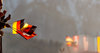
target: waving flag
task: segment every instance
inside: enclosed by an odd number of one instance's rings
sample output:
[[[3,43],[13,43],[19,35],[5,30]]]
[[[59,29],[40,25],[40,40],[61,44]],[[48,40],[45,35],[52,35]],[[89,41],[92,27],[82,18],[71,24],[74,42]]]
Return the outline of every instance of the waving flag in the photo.
[[[33,25],[30,25],[26,23],[24,23],[24,19],[17,21],[13,23],[13,34],[19,34],[24,37],[24,38],[28,40],[29,39],[35,36],[36,36],[35,32],[34,32],[37,27]]]
[[[66,45],[69,47],[73,46],[72,45],[73,39],[69,36],[67,36],[66,39]]]

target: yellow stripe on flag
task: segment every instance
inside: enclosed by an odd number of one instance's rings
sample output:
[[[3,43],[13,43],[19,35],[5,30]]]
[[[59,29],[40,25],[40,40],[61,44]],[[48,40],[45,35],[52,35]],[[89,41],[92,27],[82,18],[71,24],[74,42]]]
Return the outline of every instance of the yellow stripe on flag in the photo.
[[[98,53],[100,53],[100,36],[98,36],[97,39],[97,49]]]
[[[17,32],[17,22],[14,22],[12,26],[12,32],[13,34],[17,34],[16,30]]]

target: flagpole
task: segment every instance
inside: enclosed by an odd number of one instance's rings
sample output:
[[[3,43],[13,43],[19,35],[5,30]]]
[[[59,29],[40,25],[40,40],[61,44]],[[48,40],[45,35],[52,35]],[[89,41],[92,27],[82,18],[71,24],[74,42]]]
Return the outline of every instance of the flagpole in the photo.
[[[0,33],[0,53],[2,53],[2,37],[3,33],[0,28],[1,35]],[[0,0],[0,12],[1,12],[3,4],[3,0]]]
[[[0,36],[0,53],[2,53],[2,36]]]
[[[2,53],[2,39],[3,33],[0,29],[0,53]]]

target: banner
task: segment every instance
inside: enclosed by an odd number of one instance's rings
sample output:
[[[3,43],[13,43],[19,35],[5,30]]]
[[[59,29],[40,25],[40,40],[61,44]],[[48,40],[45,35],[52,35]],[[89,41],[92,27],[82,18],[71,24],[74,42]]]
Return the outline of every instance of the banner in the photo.
[[[80,36],[76,35],[74,36],[73,37],[74,45],[73,49],[74,51],[78,51],[79,47],[79,37]]]
[[[84,47],[84,51],[88,51],[88,44],[87,37],[85,36],[83,36],[83,41]]]

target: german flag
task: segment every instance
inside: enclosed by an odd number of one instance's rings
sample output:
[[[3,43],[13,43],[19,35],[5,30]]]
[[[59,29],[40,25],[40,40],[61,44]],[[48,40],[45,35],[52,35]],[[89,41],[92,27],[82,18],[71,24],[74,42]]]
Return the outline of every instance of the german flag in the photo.
[[[15,22],[13,22],[12,29],[12,33],[15,34],[19,34],[15,31],[20,30],[21,30],[21,29],[24,25],[24,19],[20,19],[22,20],[19,20]]]
[[[20,19],[22,20],[19,20],[13,23],[12,28],[13,29],[12,32],[14,34],[19,34],[23,37],[28,40],[29,39],[35,36],[36,36],[35,32],[34,32],[37,27],[36,26],[25,23],[24,24],[24,19]]]

